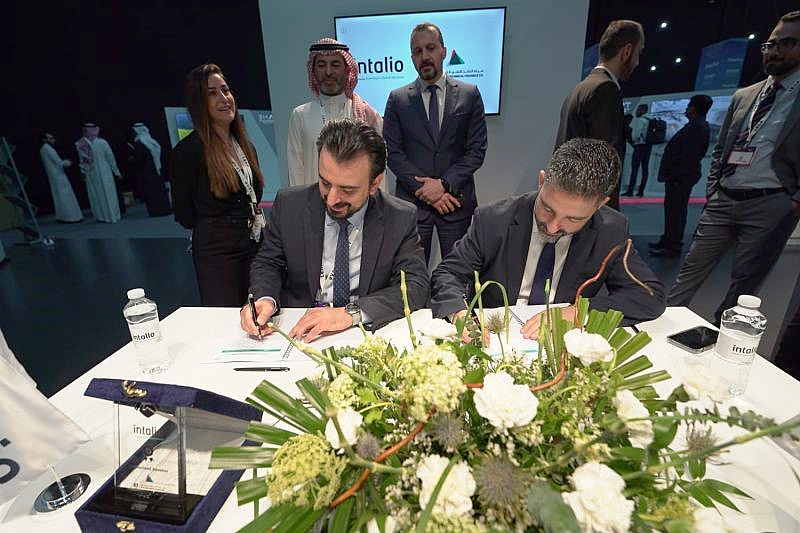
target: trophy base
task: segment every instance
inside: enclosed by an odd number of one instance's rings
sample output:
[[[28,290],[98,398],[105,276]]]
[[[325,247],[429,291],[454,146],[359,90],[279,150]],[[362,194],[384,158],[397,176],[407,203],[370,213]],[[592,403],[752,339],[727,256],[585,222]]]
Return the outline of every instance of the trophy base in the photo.
[[[80,474],[74,474],[61,478],[60,483],[63,488],[63,493],[59,483],[55,482],[48,486],[39,494],[34,503],[34,510],[40,513],[45,513],[54,511],[63,507],[77,500],[85,491],[88,487],[90,482],[90,476],[81,472]]]

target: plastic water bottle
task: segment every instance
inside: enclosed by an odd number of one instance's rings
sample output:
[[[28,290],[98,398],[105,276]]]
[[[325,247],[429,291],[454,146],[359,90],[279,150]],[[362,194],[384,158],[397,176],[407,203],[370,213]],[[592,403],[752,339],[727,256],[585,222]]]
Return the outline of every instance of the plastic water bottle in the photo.
[[[718,339],[715,348],[714,361],[718,377],[730,396],[737,396],[744,393],[747,385],[751,366],[758,347],[761,336],[765,330],[767,321],[765,317],[759,310],[761,302],[760,298],[749,295],[740,295],[737,301],[737,305],[723,312],[721,319],[721,325]]]
[[[145,297],[145,291],[141,288],[133,288],[126,293],[130,301],[123,307],[123,314],[128,324],[133,342],[135,346],[140,367],[145,374],[157,374],[167,369],[170,363],[168,353],[162,341],[157,306],[155,302]]]

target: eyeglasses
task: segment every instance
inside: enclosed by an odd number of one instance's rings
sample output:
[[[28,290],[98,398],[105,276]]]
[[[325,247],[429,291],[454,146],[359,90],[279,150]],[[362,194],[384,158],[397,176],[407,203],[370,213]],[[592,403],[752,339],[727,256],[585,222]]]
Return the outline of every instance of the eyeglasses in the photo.
[[[783,50],[787,50],[791,49],[795,46],[800,42],[797,38],[791,37],[786,37],[778,40],[770,41],[765,42],[760,45],[760,52],[765,53],[774,49]]]

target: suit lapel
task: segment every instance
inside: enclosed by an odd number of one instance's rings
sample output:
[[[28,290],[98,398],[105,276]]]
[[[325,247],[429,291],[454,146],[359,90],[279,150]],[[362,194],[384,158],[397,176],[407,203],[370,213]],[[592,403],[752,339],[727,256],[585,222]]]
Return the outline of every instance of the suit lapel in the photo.
[[[362,239],[362,253],[359,278],[359,296],[363,297],[368,295],[370,286],[377,262],[379,252],[382,246],[384,235],[384,217],[382,197],[379,190],[375,196],[370,197],[364,221]]]
[[[764,83],[759,84],[752,89],[749,93],[742,96],[741,103],[737,111],[742,114],[738,117],[736,117],[736,138],[740,134],[742,129],[747,127],[746,123],[757,97],[760,93],[766,80]]]
[[[459,88],[457,83],[451,82],[449,77],[445,79],[446,85],[445,101],[443,119],[439,132],[439,139],[436,139],[437,145],[449,123],[449,118],[453,113],[459,94],[458,95]]]
[[[432,138],[428,125],[428,118],[426,114],[424,105],[418,82],[414,82],[409,87],[409,96],[411,105],[417,112],[419,120],[418,124],[420,129],[424,131],[425,135],[419,138],[428,139],[431,146],[435,147],[436,140]]]
[[[781,146],[781,145],[791,130],[797,123],[800,118],[800,97],[795,97],[795,102],[793,103],[784,125],[779,133],[775,143],[775,149]]]
[[[508,284],[507,288],[509,299],[509,304],[513,305],[519,294],[521,282],[527,258],[527,253],[531,238],[533,219],[533,206],[536,195],[532,195],[530,201],[524,203],[523,208],[516,213],[513,223],[508,227],[508,245],[506,251],[506,279]]]
[[[556,291],[556,302],[570,302],[574,301],[575,293],[580,283],[584,281],[582,277],[584,266],[588,264],[588,260],[591,251],[594,247],[597,235],[597,231],[593,228],[593,224],[588,224],[582,230],[573,235],[567,254],[566,260],[559,279],[558,287]]]
[[[306,205],[304,213],[304,222],[303,231],[304,237],[308,285],[312,302],[316,297],[319,288],[323,246],[325,218],[323,205],[321,199],[317,193],[316,199],[312,199]]]

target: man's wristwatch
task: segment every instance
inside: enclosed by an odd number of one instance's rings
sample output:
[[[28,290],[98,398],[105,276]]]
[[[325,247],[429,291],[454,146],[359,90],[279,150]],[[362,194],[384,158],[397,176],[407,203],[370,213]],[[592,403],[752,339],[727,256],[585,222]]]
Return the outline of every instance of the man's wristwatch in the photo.
[[[356,303],[348,303],[345,307],[346,312],[351,316],[352,321],[352,325],[354,326],[362,322],[362,318],[361,309]]]

